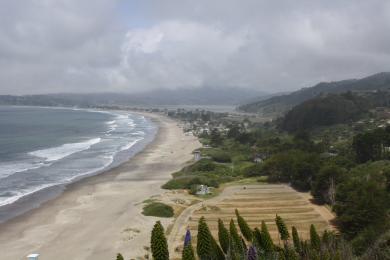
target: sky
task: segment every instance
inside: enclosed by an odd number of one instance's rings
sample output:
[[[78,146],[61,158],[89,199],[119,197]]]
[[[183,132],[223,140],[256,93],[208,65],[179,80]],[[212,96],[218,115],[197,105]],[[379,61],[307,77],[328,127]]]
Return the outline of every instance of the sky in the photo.
[[[311,86],[319,82],[363,77],[379,72],[390,71],[390,1],[385,0],[220,0],[46,0],[1,0],[0,5],[0,94],[31,94],[69,92],[75,93],[106,92],[138,92],[161,88],[171,89],[205,87],[233,87],[254,89],[270,93],[282,91],[288,91]]]

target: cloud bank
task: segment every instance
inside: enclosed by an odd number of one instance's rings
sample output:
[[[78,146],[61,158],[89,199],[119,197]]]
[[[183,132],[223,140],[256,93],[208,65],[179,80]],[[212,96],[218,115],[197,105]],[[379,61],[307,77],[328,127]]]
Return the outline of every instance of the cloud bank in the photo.
[[[159,88],[228,87],[254,88],[269,92],[292,90],[322,81],[359,77],[382,71],[390,71],[390,2],[385,0],[361,1],[304,1],[219,0],[209,1],[169,0],[165,1],[75,0],[9,0],[0,2],[0,94],[13,94],[67,92],[136,92]]]

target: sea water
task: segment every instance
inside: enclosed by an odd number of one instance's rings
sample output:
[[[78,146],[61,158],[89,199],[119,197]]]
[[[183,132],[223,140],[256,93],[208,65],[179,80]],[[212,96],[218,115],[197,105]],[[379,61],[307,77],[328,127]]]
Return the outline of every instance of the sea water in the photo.
[[[23,107],[0,106],[0,207],[12,204],[25,197],[47,188],[59,185],[65,185],[87,176],[99,173],[128,159],[152,140],[157,130],[156,126],[144,116],[120,111],[105,111],[57,108]]]

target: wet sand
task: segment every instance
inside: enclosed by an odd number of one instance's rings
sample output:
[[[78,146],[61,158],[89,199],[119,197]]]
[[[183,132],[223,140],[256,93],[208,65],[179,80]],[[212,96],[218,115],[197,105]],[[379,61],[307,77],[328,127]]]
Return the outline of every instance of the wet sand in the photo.
[[[159,126],[159,130],[154,141],[141,152],[128,161],[118,167],[97,176],[90,177],[68,186],[60,196],[43,204],[39,207],[0,225],[0,259],[24,259],[30,253],[36,252],[40,254],[40,260],[53,259],[59,260],[63,259],[70,260],[83,259],[100,260],[115,259],[116,253],[121,252],[126,259],[145,256],[144,246],[149,246],[150,232],[156,220],[161,220],[154,217],[146,217],[141,214],[143,201],[151,196],[163,193],[161,185],[170,179],[172,173],[184,166],[186,162],[192,159],[192,151],[201,145],[194,136],[186,136],[173,120],[157,115],[149,115]],[[168,225],[173,219],[162,219],[163,224]]]

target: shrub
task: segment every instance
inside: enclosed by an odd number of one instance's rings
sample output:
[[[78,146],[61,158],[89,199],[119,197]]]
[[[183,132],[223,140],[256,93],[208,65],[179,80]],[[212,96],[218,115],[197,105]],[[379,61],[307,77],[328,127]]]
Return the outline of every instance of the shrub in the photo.
[[[145,206],[144,206],[142,214],[146,216],[165,217],[173,217],[174,213],[174,211],[172,207],[163,203],[157,202],[153,202],[149,204]]]
[[[215,161],[221,163],[230,163],[232,160],[230,154],[226,152],[222,151],[215,151],[211,153],[210,154],[211,158]]]

